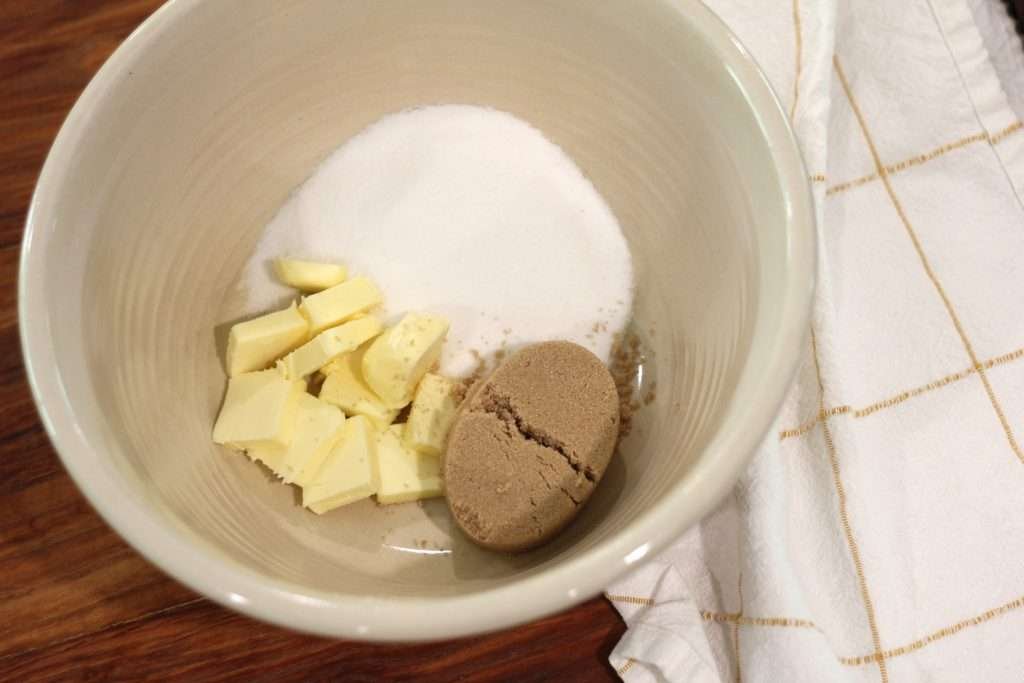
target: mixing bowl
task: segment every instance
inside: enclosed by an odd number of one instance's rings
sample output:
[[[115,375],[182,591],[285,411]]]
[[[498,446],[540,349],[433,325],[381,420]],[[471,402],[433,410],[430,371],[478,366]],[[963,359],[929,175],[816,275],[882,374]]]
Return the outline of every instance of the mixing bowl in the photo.
[[[538,617],[592,596],[697,522],[728,491],[769,426],[792,376],[807,327],[814,272],[814,225],[807,179],[787,121],[767,83],[742,47],[701,3],[689,0],[513,2],[500,0],[175,0],[158,11],[124,43],[88,86],[61,130],[38,181],[24,238],[19,294],[21,333],[28,372],[43,419],[68,471],[99,513],[140,552],[172,576],[224,605],[288,627],[338,637],[415,640],[478,633]],[[286,198],[331,150],[386,113],[437,102],[479,104],[513,113],[537,127],[573,158],[612,207],[628,240],[638,278],[633,327],[647,350],[641,389],[649,397],[600,488],[575,523],[554,542],[532,553],[511,557],[477,549],[453,531],[442,501],[380,508],[368,500],[319,518],[297,506],[294,489],[273,482],[260,467],[211,443],[211,428],[226,386],[222,363],[224,329],[245,314],[239,278],[267,222]]]

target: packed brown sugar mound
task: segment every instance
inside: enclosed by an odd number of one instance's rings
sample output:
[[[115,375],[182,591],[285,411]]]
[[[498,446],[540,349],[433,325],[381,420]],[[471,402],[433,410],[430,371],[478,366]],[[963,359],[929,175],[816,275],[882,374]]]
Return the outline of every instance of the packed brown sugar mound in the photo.
[[[558,341],[536,344],[510,355],[487,380],[476,385],[467,397],[451,431],[442,467],[448,504],[457,524],[474,542],[492,549],[510,552],[523,551],[538,546],[557,534],[574,518],[598,484],[615,449],[619,433],[619,399],[612,376],[602,362],[588,350],[571,342]]]

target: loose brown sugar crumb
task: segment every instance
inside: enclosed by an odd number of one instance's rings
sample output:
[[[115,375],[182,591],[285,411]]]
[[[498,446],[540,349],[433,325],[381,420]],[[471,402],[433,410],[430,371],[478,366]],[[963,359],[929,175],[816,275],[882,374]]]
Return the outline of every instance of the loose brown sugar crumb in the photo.
[[[486,376],[488,369],[488,363],[481,353],[475,349],[470,349],[469,353],[475,359],[476,365],[469,375],[458,381],[455,388],[454,397],[459,404],[464,400],[470,389]]]
[[[507,357],[509,350],[504,343],[493,355],[489,362],[477,349],[470,349],[469,353],[474,359],[476,364],[470,374],[457,382],[454,396],[457,402],[461,403],[472,388],[483,379]]]
[[[610,371],[615,383],[619,399],[620,413],[620,423],[619,440],[624,438],[631,432],[633,415],[641,407],[641,403],[635,395],[635,379],[639,365],[643,362],[644,358],[639,339],[634,332],[629,331],[615,335],[611,354]]]
[[[456,382],[453,391],[453,398],[457,404],[461,404],[464,400],[469,390],[472,386],[473,380],[470,378],[466,378]]]
[[[643,405],[648,406],[656,400],[657,396],[657,383],[652,383],[650,387],[644,396]]]

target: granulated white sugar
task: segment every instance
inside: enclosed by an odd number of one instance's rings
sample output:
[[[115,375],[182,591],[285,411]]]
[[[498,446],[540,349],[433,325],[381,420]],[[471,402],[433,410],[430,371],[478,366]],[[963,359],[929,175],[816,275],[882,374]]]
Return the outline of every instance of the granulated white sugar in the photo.
[[[408,310],[444,314],[452,322],[440,369],[453,377],[469,374],[482,356],[522,344],[555,339],[576,341],[607,361],[614,336],[628,321],[633,295],[633,268],[626,240],[610,208],[572,160],[535,128],[510,114],[476,106],[444,105],[410,110],[384,117],[334,151],[292,195],[268,225],[244,276],[251,313],[273,308],[290,290],[274,281],[268,262],[280,255],[347,264],[350,274],[364,274],[376,280],[386,298],[382,315],[391,322]]]

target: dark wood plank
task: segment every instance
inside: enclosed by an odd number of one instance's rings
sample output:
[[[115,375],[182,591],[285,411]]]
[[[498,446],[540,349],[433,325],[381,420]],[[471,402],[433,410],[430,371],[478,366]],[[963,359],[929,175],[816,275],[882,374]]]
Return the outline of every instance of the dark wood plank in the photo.
[[[194,598],[194,594],[153,568],[106,526],[77,491],[66,474],[60,472],[43,478],[15,493],[4,494],[0,500],[0,568],[4,581],[0,588],[0,657],[104,628],[116,622],[139,617]]]
[[[426,645],[374,645],[326,640],[295,634],[245,618],[202,599],[152,567],[107,527],[75,488],[50,445],[32,403],[22,364],[17,329],[16,292],[18,250],[27,206],[40,167],[62,121],[91,76],[118,44],[161,3],[157,0],[0,0],[0,217],[0,577],[0,680],[247,680],[300,681],[339,680],[616,680],[605,658],[624,628],[609,603],[597,599],[570,611],[517,629],[472,639]]]
[[[65,116],[90,78],[123,39],[147,16],[162,3],[158,0],[34,0],[29,2],[6,0],[0,3],[0,188],[0,247],[16,244],[20,239],[22,220],[36,177],[51,143]]]
[[[461,680],[466,681],[534,681],[543,680],[608,681],[617,679],[597,653],[606,650],[619,635],[607,618],[610,605],[597,599],[574,610],[498,636],[420,645],[394,645],[342,644],[271,629],[202,601],[177,607],[145,619],[114,625],[104,631],[53,645],[42,652],[30,652],[0,660],[3,676],[12,680],[49,681],[90,680],[220,680],[294,682],[317,681]]]
[[[0,283],[0,332],[5,332],[9,330],[16,330],[17,322],[17,291],[16,286],[18,262],[20,251],[16,244],[5,246],[0,246],[0,274],[4,275]],[[0,359],[0,368],[6,368],[11,365],[10,360],[20,360],[16,354],[9,359]],[[17,235],[20,240],[23,221],[19,221],[17,228]],[[20,348],[16,345],[12,348],[16,351]],[[0,221],[0,230],[4,222]],[[17,218],[24,218],[20,214]]]

